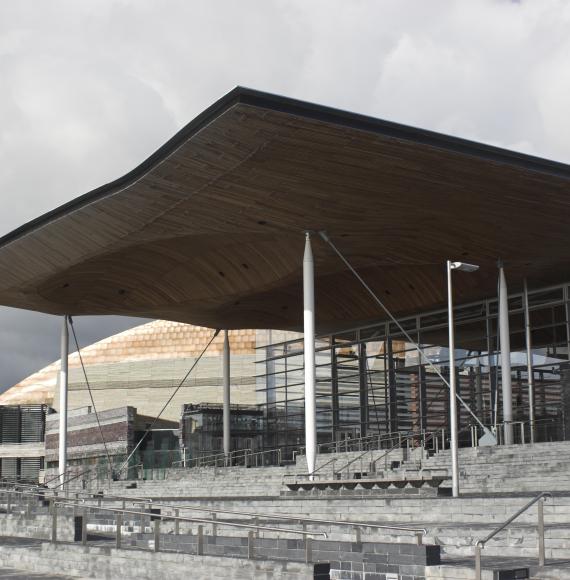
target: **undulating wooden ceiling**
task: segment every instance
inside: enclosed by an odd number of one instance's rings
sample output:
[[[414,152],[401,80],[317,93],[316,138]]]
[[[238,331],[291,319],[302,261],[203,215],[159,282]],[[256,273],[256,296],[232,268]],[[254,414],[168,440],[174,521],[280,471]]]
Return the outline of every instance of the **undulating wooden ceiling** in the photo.
[[[476,274],[455,273],[456,302],[466,302],[496,294],[497,259],[503,259],[511,288],[518,288],[526,275],[531,286],[570,280],[570,167],[560,164],[416,129],[237,87],[189,124],[145,162],[125,176],[48,213],[0,239],[0,304],[55,314],[115,314],[166,319],[219,328],[268,328],[299,329],[302,323],[302,262],[305,230],[324,230],[397,316],[442,306],[446,301],[445,260],[465,260],[482,266]],[[315,236],[317,326],[320,331],[344,328],[385,317],[322,239]]]

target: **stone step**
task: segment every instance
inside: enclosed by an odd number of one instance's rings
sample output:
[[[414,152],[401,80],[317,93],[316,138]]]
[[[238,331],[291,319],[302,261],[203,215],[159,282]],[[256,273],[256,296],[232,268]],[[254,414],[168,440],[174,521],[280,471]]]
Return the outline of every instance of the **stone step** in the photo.
[[[570,576],[570,560],[547,560],[545,568],[539,568],[537,558],[500,556],[482,556],[482,580],[497,580],[501,578],[499,571],[509,580],[517,578],[532,578],[536,580],[568,580]],[[444,557],[440,565],[426,567],[426,580],[474,580],[475,566],[474,558],[450,558]],[[518,575],[513,572],[519,571]]]
[[[63,575],[79,578],[103,578],[127,580],[177,580],[188,577],[190,569],[193,580],[225,580],[229,578],[240,580],[264,579],[301,580],[313,578],[314,572],[314,564],[270,560],[237,558],[213,556],[196,556],[188,554],[134,550],[118,550],[109,547],[85,546],[65,544],[34,543],[29,540],[21,540],[19,544],[8,538],[0,538],[0,566],[8,566],[35,573],[48,573],[56,570]]]

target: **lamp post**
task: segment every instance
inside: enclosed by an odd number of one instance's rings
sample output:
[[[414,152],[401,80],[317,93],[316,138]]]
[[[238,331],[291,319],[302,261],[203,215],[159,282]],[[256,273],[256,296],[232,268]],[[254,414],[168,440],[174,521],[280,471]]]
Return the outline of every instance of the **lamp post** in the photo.
[[[458,455],[458,434],[456,381],[455,364],[455,342],[453,312],[452,270],[456,270],[466,272],[473,272],[479,269],[479,266],[461,262],[454,262],[447,260],[448,316],[449,339],[450,399],[450,421],[451,443],[452,473],[452,491],[453,497],[459,497],[459,478]]]

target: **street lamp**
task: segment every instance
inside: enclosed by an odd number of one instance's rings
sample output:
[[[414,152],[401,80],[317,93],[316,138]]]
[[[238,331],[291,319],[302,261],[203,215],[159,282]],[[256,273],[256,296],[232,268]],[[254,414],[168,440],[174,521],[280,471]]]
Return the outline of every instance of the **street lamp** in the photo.
[[[466,272],[474,272],[478,270],[479,266],[467,263],[459,262],[454,262],[447,260],[447,267],[448,309],[449,347],[449,359],[450,379],[449,383],[450,389],[450,420],[451,442],[452,474],[452,491],[453,497],[459,497],[459,478],[458,455],[458,432],[457,409],[456,380],[455,365],[455,341],[454,332],[453,309],[452,278],[451,274],[452,270],[456,270]]]

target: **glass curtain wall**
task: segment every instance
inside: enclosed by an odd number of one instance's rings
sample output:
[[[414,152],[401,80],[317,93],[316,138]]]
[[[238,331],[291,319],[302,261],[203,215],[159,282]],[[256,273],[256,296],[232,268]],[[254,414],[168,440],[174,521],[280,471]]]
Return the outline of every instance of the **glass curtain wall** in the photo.
[[[401,319],[402,326],[420,346],[429,361],[420,356],[413,343],[408,342],[394,323],[383,322],[337,334],[317,337],[316,345],[317,381],[317,431],[322,453],[328,445],[393,433],[418,433],[449,428],[449,390],[437,373],[450,380],[447,310],[439,310]],[[529,305],[534,385],[535,441],[570,439],[570,374],[568,359],[570,336],[569,285],[529,290]],[[455,369],[458,393],[482,422],[500,434],[502,413],[501,374],[497,299],[455,307],[456,362]],[[258,357],[260,390],[265,395],[266,429],[266,447],[292,450],[304,445],[304,405],[303,340],[297,339],[262,346]],[[523,299],[520,293],[509,297],[512,398],[515,442],[530,441],[528,380]],[[469,446],[481,432],[474,432],[475,420],[463,406],[458,405],[460,444]]]

